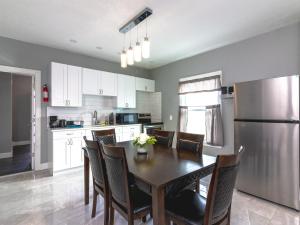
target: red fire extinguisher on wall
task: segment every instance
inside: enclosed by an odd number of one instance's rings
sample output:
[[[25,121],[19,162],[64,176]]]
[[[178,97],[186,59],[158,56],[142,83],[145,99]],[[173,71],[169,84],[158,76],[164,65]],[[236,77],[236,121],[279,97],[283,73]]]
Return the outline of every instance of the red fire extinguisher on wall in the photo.
[[[48,103],[49,101],[49,93],[47,84],[44,84],[43,87],[42,91],[43,97],[43,101],[44,103]]]

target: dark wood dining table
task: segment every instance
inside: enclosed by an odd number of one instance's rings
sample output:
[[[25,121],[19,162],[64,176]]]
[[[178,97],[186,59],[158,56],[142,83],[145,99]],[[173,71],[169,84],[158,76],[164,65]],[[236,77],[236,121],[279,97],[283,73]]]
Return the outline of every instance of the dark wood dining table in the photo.
[[[195,175],[201,178],[211,174],[215,165],[216,157],[205,155],[201,155],[190,152],[183,151],[179,151],[159,145],[149,146],[148,153],[147,155],[138,154],[135,146],[130,142],[121,142],[116,144],[117,146],[121,146],[125,148],[129,171],[135,176],[138,185],[143,190],[152,196],[152,203],[153,225],[161,225],[165,224],[165,187],[172,182],[179,179],[184,179]],[[84,158],[84,198],[85,204],[89,204],[89,160],[85,151]]]

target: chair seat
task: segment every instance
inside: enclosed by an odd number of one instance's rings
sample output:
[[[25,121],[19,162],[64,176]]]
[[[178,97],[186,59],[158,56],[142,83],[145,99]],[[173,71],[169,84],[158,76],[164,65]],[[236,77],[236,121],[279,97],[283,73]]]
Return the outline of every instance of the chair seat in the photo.
[[[141,190],[136,186],[132,186],[130,192],[131,190],[131,195],[133,199],[133,208],[134,214],[141,212],[145,210],[147,210],[151,209],[152,200],[151,197]]]
[[[204,221],[205,209],[206,203],[206,199],[197,193],[193,191],[189,190],[185,190],[180,193],[179,193],[177,197],[167,199],[166,202],[166,208],[167,214],[176,219],[190,225],[203,225]]]

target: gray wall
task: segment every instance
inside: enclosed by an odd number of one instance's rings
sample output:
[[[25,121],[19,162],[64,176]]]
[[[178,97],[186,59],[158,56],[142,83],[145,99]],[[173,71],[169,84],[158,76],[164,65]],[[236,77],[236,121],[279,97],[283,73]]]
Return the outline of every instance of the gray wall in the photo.
[[[0,65],[19,67],[30,69],[40,70],[42,73],[42,84],[46,83],[50,80],[48,72],[49,70],[49,62],[54,61],[74,65],[102,70],[111,72],[127,74],[138,76],[147,77],[150,75],[148,70],[132,67],[124,69],[120,67],[119,63],[110,62],[103,60],[69,52],[52,48],[31,44],[10,39],[2,37],[0,37]],[[46,116],[46,105],[42,103],[42,138],[41,161],[42,163],[47,162],[48,157],[47,152],[47,132],[46,127],[47,123]]]
[[[223,86],[231,85],[237,82],[259,79],[281,76],[296,74],[300,74],[300,22],[271,32],[230,45],[189,58],[175,62],[151,71],[152,78],[156,79],[156,90],[162,92],[162,117],[167,129],[175,130],[177,125],[178,97],[177,92],[178,82],[179,78],[220,70],[223,70]],[[223,149],[211,148],[204,150],[213,154],[233,152],[233,140],[234,136],[233,129],[233,100],[223,100],[223,114],[225,130],[225,145]],[[173,114],[173,121],[169,120],[169,114]]]
[[[32,76],[26,76],[14,74],[12,76],[12,114],[13,112],[12,121],[12,139],[14,142],[21,141],[27,141],[31,140],[31,104],[32,82]]]
[[[11,81],[11,77],[9,73],[3,73],[0,72],[0,123],[0,154],[3,153],[11,152],[12,150],[12,106],[11,108],[12,100]]]

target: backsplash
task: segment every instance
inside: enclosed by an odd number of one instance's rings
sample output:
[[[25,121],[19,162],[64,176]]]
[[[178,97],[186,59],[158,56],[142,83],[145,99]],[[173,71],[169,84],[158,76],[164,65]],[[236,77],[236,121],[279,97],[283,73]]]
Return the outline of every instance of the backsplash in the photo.
[[[117,98],[115,97],[94,96],[88,95],[83,95],[82,102],[83,100],[83,106],[79,108],[55,107],[47,107],[47,117],[52,116],[58,116],[59,119],[74,120],[83,120],[85,125],[91,125],[92,114],[96,110],[98,114],[98,120],[105,120],[105,116],[108,116],[111,112],[115,113],[124,112],[149,113],[151,113],[153,123],[154,122],[161,122],[161,92],[150,93],[138,91],[136,97],[136,104],[137,108],[133,109],[120,109],[116,108],[117,104]]]

